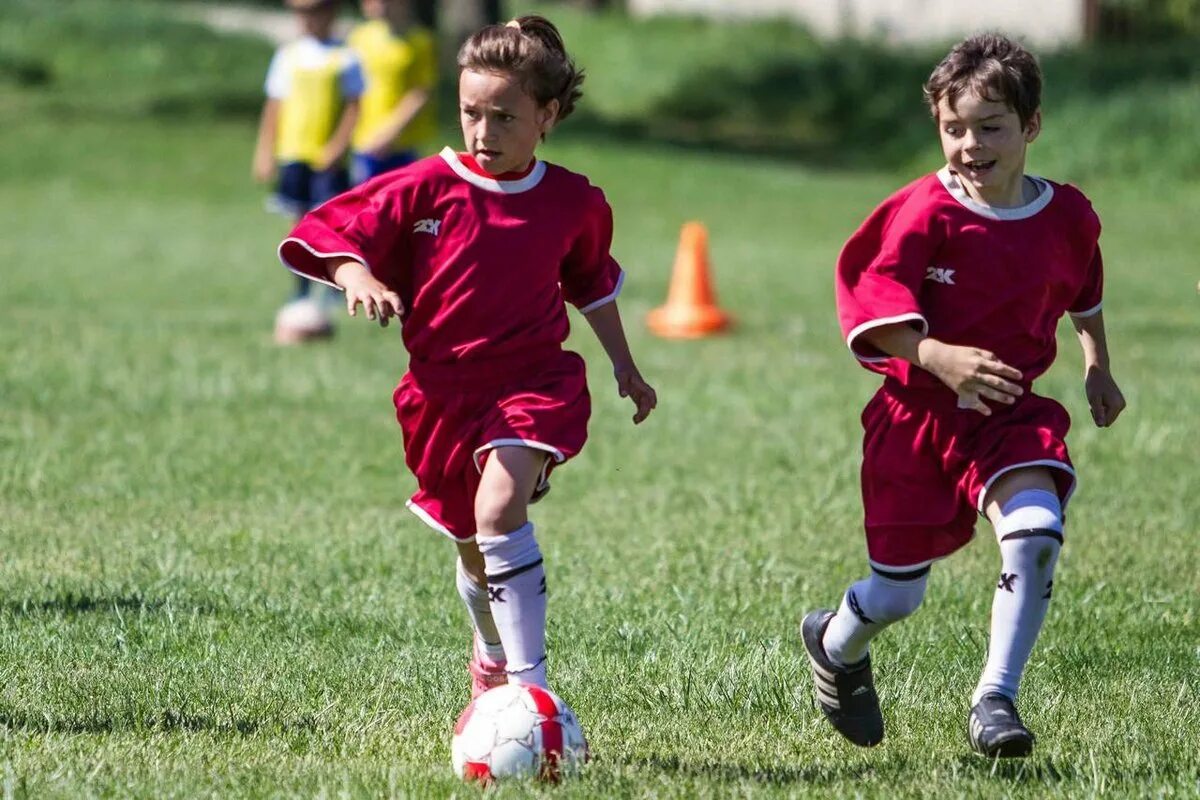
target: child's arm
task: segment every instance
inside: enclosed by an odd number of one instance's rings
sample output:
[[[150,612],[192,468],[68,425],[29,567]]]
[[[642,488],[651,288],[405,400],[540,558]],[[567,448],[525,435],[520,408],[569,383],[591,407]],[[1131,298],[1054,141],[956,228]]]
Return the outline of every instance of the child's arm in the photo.
[[[637,424],[643,422],[658,403],[654,389],[642,377],[633,360],[619,314],[617,303],[613,301],[604,304],[584,315],[611,360],[620,397],[631,397],[637,409],[632,421]]]
[[[368,153],[378,157],[386,155],[391,144],[416,117],[429,100],[431,92],[424,88],[414,88],[405,94],[393,110],[391,114],[363,149]]]
[[[321,162],[317,166],[319,171],[327,170],[339,162],[349,147],[354,128],[359,114],[359,103],[358,98],[345,100],[345,106],[336,130],[324,149]]]
[[[274,156],[274,147],[277,133],[279,109],[279,100],[269,97],[265,102],[262,110],[252,165],[252,173],[255,180],[264,183],[270,181],[274,174],[275,167]]]
[[[1126,407],[1126,402],[1119,388],[1111,375],[1103,316],[1101,310],[1083,317],[1072,315],[1071,319],[1077,333],[1084,356],[1085,370],[1085,391],[1095,424],[1099,427],[1109,427]]]
[[[991,409],[983,402],[983,398],[1011,405],[1024,390],[1014,382],[1022,378],[1021,372],[999,360],[994,354],[978,348],[950,345],[923,334],[908,324],[898,323],[876,327],[860,335],[871,345],[890,356],[901,358],[930,372],[958,395],[961,407],[978,411],[986,416],[991,414]]]

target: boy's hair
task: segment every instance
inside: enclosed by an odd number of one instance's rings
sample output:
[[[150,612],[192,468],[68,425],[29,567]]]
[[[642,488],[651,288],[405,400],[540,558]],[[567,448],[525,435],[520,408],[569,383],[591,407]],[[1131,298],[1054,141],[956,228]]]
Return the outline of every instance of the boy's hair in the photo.
[[[1019,116],[1022,127],[1026,126],[1041,104],[1042,73],[1035,56],[1016,42],[1000,34],[986,33],[970,37],[957,44],[933,71],[922,89],[933,118],[937,121],[939,101],[946,99],[951,109],[955,108],[958,100],[964,92],[971,91],[980,97],[993,102],[1003,102]]]
[[[516,75],[528,93],[543,107],[556,98],[559,102],[558,122],[570,115],[582,94],[580,87],[585,77],[567,53],[560,33],[550,21],[538,15],[521,16],[505,25],[487,26],[474,34],[463,44],[458,54],[457,63],[460,68],[481,72],[504,73]]]

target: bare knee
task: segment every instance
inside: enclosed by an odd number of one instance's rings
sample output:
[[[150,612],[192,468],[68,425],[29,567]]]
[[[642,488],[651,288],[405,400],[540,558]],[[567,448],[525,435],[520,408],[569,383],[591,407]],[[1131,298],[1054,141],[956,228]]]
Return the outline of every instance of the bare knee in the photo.
[[[528,521],[527,510],[528,498],[518,494],[514,485],[481,487],[475,499],[475,513],[477,536],[492,536],[503,535],[519,528]]]
[[[474,509],[477,535],[485,537],[503,535],[520,528],[528,521],[527,508],[545,461],[545,454],[529,448],[509,446],[497,448],[489,454],[484,464],[479,486],[476,493]]]

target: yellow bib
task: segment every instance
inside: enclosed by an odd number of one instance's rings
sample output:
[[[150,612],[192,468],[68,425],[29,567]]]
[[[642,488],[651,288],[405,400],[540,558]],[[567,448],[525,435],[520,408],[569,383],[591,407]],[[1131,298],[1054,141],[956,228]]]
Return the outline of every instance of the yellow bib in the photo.
[[[403,37],[394,36],[385,20],[372,20],[359,25],[349,34],[348,43],[361,60],[366,80],[366,88],[361,99],[360,115],[352,140],[354,148],[361,151],[391,115],[399,102],[410,91],[417,88],[434,90],[436,81],[436,63],[434,39],[429,32],[421,28],[413,28]],[[393,151],[427,148],[436,137],[436,120],[431,99],[392,144]]]
[[[332,137],[343,109],[342,95],[339,80],[352,55],[344,46],[326,47],[320,52],[314,51],[312,43],[303,41],[286,46],[281,53],[281,67],[287,75],[287,92],[280,100],[276,156],[282,162],[296,161],[313,164],[319,161],[326,145]]]

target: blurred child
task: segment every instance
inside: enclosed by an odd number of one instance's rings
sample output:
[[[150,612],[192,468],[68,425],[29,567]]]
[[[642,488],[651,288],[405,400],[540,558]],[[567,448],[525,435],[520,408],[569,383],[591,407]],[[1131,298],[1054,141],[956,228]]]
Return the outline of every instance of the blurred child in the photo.
[[[457,587],[475,626],[470,668],[474,694],[508,681],[546,686],[546,572],[527,506],[547,492],[550,471],[580,452],[591,408],[582,358],[561,348],[569,330],[565,301],[581,310],[611,360],[619,394],[633,399],[639,424],[657,404],[654,390],[643,380],[629,351],[616,303],[624,274],[610,254],[613,216],[602,192],[581,175],[534,158],[537,144],[574,109],[583,75],[572,62],[554,25],[538,15],[477,31],[460,49],[459,103],[466,153],[451,149],[375,179],[309,213],[280,247],[280,259],[294,272],[344,288],[351,316],[361,302],[367,317],[383,324],[398,315],[410,365],[393,395],[408,464],[419,484],[407,506],[428,525],[458,546]]]
[[[358,114],[358,99],[365,83],[359,63],[351,50],[333,36],[339,0],[286,0],[286,5],[294,11],[303,36],[279,48],[272,59],[265,86],[267,96],[262,113],[253,162],[254,178],[265,183],[277,176],[277,186],[269,206],[295,219],[348,188],[344,159]],[[276,340],[285,343],[331,334],[332,326],[316,301],[308,301],[311,283],[299,276],[294,301],[282,309],[276,321]]]
[[[1110,372],[1101,305],[1102,275],[1098,217],[1080,190],[1025,173],[1026,148],[1040,133],[1041,70],[1031,53],[1000,35],[978,35],[962,42],[936,67],[924,88],[948,164],[898,191],[874,211],[846,244],[839,258],[836,277],[839,319],[850,350],[864,366],[886,377],[862,415],[865,432],[862,484],[870,575],[849,588],[838,611],[817,610],[804,617],[802,633],[822,710],[836,729],[856,744],[871,747],[883,738],[883,722],[873,681],[867,643],[887,626],[913,613],[921,603],[932,563],[965,545],[973,537],[976,514],[986,514],[998,538],[1002,566],[993,601],[987,661],[971,701],[967,732],[973,748],[988,757],[1028,755],[1035,741],[1015,708],[1019,682],[1046,614],[1063,533],[1063,510],[1076,484],[1065,441],[1070,422],[1061,404],[1032,393],[1032,384],[1055,360],[1057,321],[1069,312],[1085,356],[1085,391],[1097,426],[1114,423],[1126,403]]]
[[[361,111],[352,140],[351,180],[356,185],[391,170],[414,162],[429,148],[437,133],[431,99],[437,80],[434,36],[422,27],[412,24],[409,0],[362,0],[361,9],[367,20],[351,32],[347,42],[360,58],[366,77],[366,88],[361,99]]]

